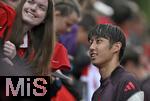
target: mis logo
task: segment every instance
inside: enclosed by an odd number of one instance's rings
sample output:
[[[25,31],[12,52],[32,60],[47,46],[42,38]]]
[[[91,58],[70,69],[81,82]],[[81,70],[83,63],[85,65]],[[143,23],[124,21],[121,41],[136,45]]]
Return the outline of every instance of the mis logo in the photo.
[[[6,97],[29,97],[27,98],[32,97],[32,98],[35,97],[44,97],[49,98],[50,94],[50,78],[47,76],[43,76],[39,77],[35,76],[14,76],[8,77],[9,76],[5,77],[0,77],[0,82],[3,82],[0,85],[0,92],[5,92],[5,98]],[[5,91],[4,90],[5,87]]]

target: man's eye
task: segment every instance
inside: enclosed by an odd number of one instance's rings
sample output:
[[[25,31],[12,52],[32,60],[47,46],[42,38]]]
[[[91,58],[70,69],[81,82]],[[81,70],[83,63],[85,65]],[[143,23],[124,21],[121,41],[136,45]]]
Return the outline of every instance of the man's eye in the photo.
[[[95,41],[97,42],[95,43],[101,43],[103,41],[99,39]]]

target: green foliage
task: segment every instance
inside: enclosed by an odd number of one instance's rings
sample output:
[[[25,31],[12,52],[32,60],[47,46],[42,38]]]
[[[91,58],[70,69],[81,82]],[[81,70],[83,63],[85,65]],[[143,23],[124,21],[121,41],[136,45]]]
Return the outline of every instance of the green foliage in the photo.
[[[150,25],[150,0],[136,0],[136,1],[139,5],[142,10],[142,12],[143,10],[145,14],[147,18],[147,19],[149,22]]]

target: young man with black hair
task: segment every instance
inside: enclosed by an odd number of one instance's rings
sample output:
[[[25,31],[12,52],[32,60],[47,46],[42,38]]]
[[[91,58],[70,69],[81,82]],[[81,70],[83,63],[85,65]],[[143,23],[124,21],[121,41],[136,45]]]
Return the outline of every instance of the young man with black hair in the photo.
[[[126,40],[124,34],[119,27],[109,24],[99,24],[101,25],[97,25],[90,31],[88,36],[90,44],[90,54],[92,63],[98,68],[102,78],[101,81],[101,86],[97,89],[92,98],[92,101],[143,101],[144,99],[144,95],[139,86],[137,82],[133,76],[132,78],[132,75],[125,71],[123,67],[120,65],[120,61],[124,53],[124,52],[126,45]]]

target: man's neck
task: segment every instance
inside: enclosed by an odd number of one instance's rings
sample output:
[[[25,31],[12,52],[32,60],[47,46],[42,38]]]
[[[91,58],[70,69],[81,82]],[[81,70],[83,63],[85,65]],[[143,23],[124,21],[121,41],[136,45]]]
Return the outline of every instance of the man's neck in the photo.
[[[113,62],[115,61],[110,61],[109,63],[102,65],[101,66],[99,70],[99,71],[101,75],[103,80],[111,76],[112,72],[116,69],[119,64],[119,62],[117,61]]]

